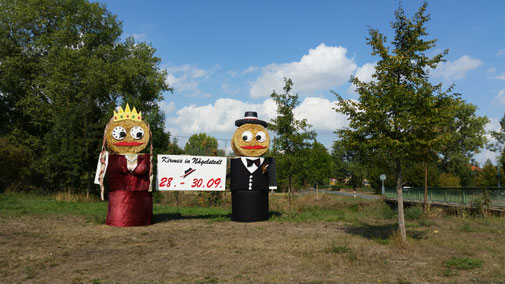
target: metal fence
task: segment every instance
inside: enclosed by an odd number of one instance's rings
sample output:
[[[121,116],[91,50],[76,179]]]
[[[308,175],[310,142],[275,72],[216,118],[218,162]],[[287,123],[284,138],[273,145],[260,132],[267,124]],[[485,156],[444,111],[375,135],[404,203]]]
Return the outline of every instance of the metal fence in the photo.
[[[484,193],[486,190],[491,202],[490,206],[495,207],[501,207],[505,208],[505,188],[428,188],[427,197],[428,202],[432,202],[452,204],[461,204],[470,206],[478,202],[483,200]],[[424,202],[424,188],[412,187],[412,188],[403,188],[403,199],[407,201],[417,201]],[[397,195],[396,188],[385,188],[385,197],[389,199],[396,199]]]

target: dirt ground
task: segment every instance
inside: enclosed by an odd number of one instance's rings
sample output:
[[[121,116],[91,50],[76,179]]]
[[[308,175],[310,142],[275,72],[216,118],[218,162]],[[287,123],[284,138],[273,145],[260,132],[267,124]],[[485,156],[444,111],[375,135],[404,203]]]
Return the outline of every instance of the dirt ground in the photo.
[[[20,217],[0,219],[0,283],[166,283],[195,282],[204,283],[227,282],[405,282],[505,282],[505,258],[502,228],[495,228],[483,233],[480,227],[469,226],[463,235],[452,241],[454,232],[461,232],[461,225],[442,218],[427,228],[419,231],[418,240],[411,240],[405,245],[381,242],[380,234],[390,234],[394,227],[392,223],[376,224],[353,224],[334,222],[260,222],[256,223],[214,222],[204,218],[172,219],[168,216],[155,216],[156,223],[146,227],[116,228],[94,223],[79,217]],[[482,269],[451,271],[444,267],[443,260],[453,255],[457,256],[466,255],[485,260]],[[483,240],[473,240],[473,233]],[[490,223],[478,225],[486,229]]]

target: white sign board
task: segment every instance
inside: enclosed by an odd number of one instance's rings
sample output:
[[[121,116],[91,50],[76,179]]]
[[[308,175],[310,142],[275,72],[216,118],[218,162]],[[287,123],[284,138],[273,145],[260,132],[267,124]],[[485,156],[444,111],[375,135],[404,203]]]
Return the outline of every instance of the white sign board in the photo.
[[[180,191],[184,190],[199,191],[224,191],[226,182],[226,157],[195,156],[175,155],[157,155],[157,186],[159,190],[166,191]]]

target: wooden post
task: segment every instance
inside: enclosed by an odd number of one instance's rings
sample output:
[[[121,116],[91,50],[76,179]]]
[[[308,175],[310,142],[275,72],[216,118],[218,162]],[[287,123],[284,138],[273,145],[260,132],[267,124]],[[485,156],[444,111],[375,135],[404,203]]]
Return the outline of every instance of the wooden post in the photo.
[[[424,209],[423,207],[425,214],[427,210],[427,199],[428,185],[427,187],[428,181],[427,181],[428,179],[427,164],[428,163],[424,162],[424,171],[425,175],[424,186]]]
[[[316,199],[319,200],[318,191],[318,184],[316,184]]]

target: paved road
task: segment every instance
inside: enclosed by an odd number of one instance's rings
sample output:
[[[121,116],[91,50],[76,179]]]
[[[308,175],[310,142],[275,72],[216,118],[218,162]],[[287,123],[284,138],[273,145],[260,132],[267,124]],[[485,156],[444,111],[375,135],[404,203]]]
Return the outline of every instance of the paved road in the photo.
[[[351,192],[339,191],[337,191],[319,190],[320,193],[332,194],[335,195],[347,196],[351,196],[355,195]],[[356,193],[356,197],[359,197],[365,199],[378,199],[381,197],[378,195],[364,194],[360,193]],[[312,191],[306,191],[302,192],[299,192],[303,194],[305,192],[314,192]]]
[[[328,194],[332,194],[346,196],[351,196],[355,195],[351,192],[337,191],[331,191],[323,190],[321,191]],[[360,193],[356,193],[356,197],[358,197],[366,199],[378,199],[381,197],[377,195],[364,194]]]

